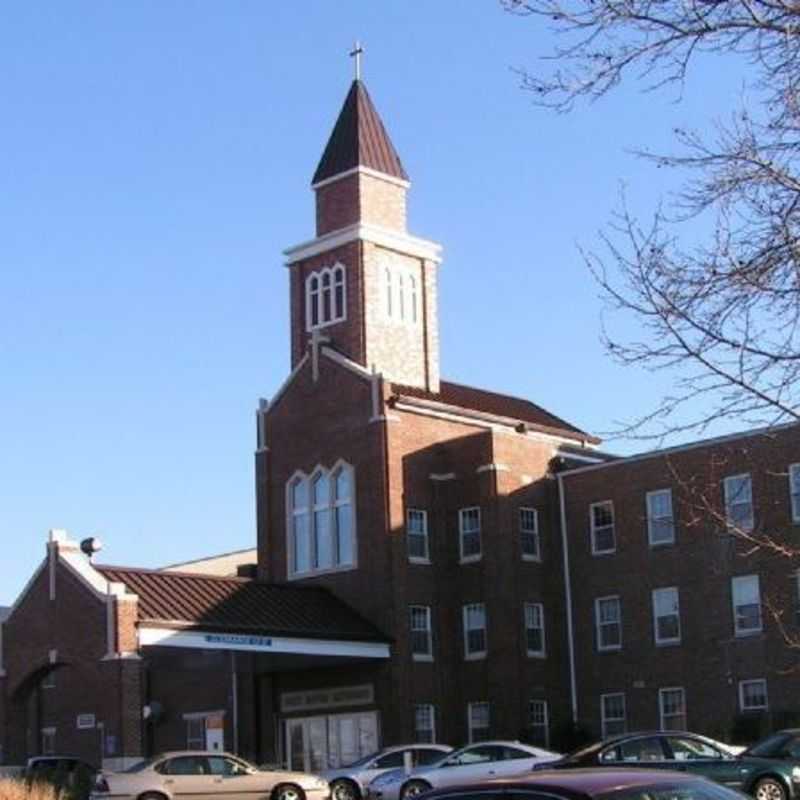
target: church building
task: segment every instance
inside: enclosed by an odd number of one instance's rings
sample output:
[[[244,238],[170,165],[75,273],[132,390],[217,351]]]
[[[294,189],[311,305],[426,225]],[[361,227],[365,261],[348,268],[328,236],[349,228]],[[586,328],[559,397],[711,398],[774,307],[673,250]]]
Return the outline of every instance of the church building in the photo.
[[[800,428],[792,426],[619,459],[598,451],[599,439],[529,401],[445,380],[440,362],[438,280],[443,247],[406,230],[409,177],[362,80],[354,80],[311,181],[316,200],[314,237],[286,250],[292,370],[282,386],[258,407],[256,452],[257,564],[238,563],[233,556],[160,570],[99,565],[64,531],[51,531],[45,556],[0,629],[0,763],[19,764],[34,753],[69,752],[110,768],[124,767],[156,751],[186,748],[228,749],[251,759],[314,772],[347,763],[384,745],[412,741],[458,744],[493,737],[565,747],[577,728],[595,736],[644,727],[682,727],[728,737],[741,719],[762,722],[768,712],[796,713],[797,677],[786,672],[788,655],[777,624],[766,612],[767,590],[789,608],[800,608],[800,580],[789,562],[768,551],[751,560],[730,528],[800,536]],[[718,516],[697,515],[700,500]]]

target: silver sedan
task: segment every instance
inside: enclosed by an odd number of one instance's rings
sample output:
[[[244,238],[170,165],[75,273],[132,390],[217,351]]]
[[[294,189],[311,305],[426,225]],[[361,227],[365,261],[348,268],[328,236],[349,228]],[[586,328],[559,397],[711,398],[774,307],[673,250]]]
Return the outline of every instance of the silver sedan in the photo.
[[[407,763],[413,768],[433,763],[452,751],[450,746],[435,744],[414,744],[389,747],[358,760],[349,765],[323,772],[322,777],[329,781],[333,800],[361,800],[366,794],[367,787],[375,778],[389,770],[405,767]]]

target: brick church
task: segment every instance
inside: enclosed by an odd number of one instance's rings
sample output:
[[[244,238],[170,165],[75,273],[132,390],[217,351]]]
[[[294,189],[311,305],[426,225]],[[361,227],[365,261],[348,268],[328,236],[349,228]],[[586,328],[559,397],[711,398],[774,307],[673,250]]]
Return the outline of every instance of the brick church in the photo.
[[[457,744],[494,736],[563,747],[576,727],[596,736],[637,728],[687,728],[727,738],[748,727],[753,731],[799,712],[798,681],[783,634],[797,630],[800,582],[790,559],[745,545],[731,530],[769,533],[800,544],[800,428],[752,432],[622,459],[601,453],[598,439],[531,402],[447,381],[440,376],[438,309],[441,245],[409,234],[405,221],[409,178],[362,81],[353,82],[312,180],[316,201],[315,237],[286,250],[289,279],[291,374],[257,413],[257,565],[241,565],[237,574],[216,574],[206,567],[154,570],[97,565],[64,531],[51,531],[46,554],[0,629],[0,763],[17,764],[35,753],[69,751],[111,768],[125,766],[155,751],[190,747],[232,750],[252,759],[313,771],[345,763],[387,744],[418,740]]]

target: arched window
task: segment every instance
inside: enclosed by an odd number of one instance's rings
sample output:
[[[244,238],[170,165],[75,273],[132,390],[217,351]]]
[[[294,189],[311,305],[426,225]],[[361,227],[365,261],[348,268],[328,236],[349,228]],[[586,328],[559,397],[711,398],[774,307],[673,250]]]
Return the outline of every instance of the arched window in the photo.
[[[410,290],[410,314],[412,323],[416,324],[418,320],[418,298],[416,278],[413,275],[409,276]]]
[[[346,278],[344,265],[338,264],[332,268],[325,268],[317,272],[311,273],[306,280],[306,309],[307,329],[311,330],[346,319]]]
[[[352,567],[355,560],[355,521],[353,512],[354,476],[353,468],[344,462],[340,462],[330,471],[320,466],[309,479],[300,472],[289,481],[287,488],[289,575],[298,575]]]
[[[308,485],[307,479],[303,476],[297,476],[290,484],[289,491],[291,535],[291,566],[294,573],[308,572],[311,568],[311,552]]]
[[[392,273],[388,266],[384,271],[385,288],[386,310],[387,317],[391,319],[393,315],[393,288]]]
[[[401,272],[398,277],[398,283],[399,317],[401,321],[405,321],[405,309],[406,305],[405,290],[405,283],[404,276]]]

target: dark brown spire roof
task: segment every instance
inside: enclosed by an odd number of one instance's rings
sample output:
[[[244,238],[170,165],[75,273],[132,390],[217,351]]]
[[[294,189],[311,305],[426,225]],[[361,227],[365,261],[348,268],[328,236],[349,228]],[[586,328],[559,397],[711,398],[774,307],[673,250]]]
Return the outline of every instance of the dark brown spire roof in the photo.
[[[367,167],[396,178],[408,180],[406,172],[363,83],[359,80],[354,80],[312,180],[314,184],[359,166]]]

